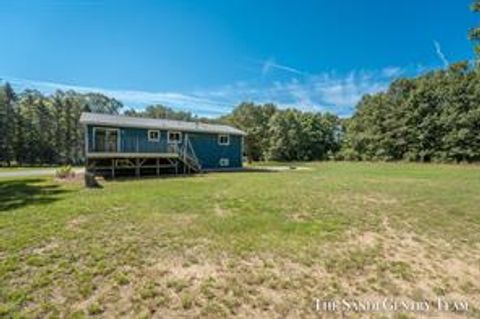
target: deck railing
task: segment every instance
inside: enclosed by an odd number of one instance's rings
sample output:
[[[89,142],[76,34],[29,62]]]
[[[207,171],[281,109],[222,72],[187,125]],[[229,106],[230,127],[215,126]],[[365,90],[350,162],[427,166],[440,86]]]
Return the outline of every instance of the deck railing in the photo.
[[[128,137],[122,137],[118,143],[114,144],[111,143],[107,145],[103,143],[101,144],[93,145],[89,153],[152,153],[175,154],[184,164],[184,166],[190,170],[197,171],[201,171],[201,165],[199,161],[189,137],[187,132],[185,133],[182,140],[177,143],[169,143],[165,140],[155,141],[149,141],[138,136]]]
[[[131,137],[121,137],[120,141],[115,144],[107,145],[103,143],[96,143],[90,147],[89,152],[96,153],[96,152],[105,153],[175,153],[177,149],[177,144],[168,144],[166,140],[154,141],[149,141],[141,137],[137,136]]]

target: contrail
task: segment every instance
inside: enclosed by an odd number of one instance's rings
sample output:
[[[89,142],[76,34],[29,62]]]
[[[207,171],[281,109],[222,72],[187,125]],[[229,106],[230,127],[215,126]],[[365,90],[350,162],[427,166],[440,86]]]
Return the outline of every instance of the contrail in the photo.
[[[440,44],[436,41],[434,41],[434,44],[436,52],[437,55],[444,65],[445,68],[448,68],[449,64],[450,64],[445,55],[442,51]]]

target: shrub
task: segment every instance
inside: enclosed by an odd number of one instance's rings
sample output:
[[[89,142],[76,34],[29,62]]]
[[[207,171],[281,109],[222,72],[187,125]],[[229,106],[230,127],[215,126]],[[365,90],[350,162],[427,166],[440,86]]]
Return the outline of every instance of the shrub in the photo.
[[[69,165],[65,165],[67,166],[62,166],[56,169],[55,173],[55,177],[64,179],[65,178],[74,177],[75,175],[75,174],[71,166]]]

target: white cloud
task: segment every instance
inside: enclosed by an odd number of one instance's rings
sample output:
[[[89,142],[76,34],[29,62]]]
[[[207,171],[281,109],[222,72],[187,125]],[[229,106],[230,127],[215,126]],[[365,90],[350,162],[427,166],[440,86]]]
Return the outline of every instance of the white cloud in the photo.
[[[385,90],[388,86],[397,76],[406,72],[403,68],[392,68],[388,70],[383,69],[378,71],[353,71],[345,75],[339,75],[334,72],[323,73],[316,75],[306,76],[299,79],[295,77],[285,81],[274,81],[266,85],[262,83],[250,83],[241,87],[237,86],[226,86],[215,91],[213,95],[225,97],[233,106],[242,101],[254,101],[258,103],[272,102],[282,107],[295,107],[304,110],[328,111],[340,115],[346,116],[351,114],[355,106],[364,94],[370,94]],[[212,91],[197,92],[201,97],[212,98]]]
[[[383,68],[381,72],[386,77],[396,77],[400,76],[403,72],[403,71],[401,68],[397,67],[385,67],[387,68]]]
[[[153,92],[133,90],[117,90],[85,86],[71,85],[59,83],[5,77],[17,90],[31,89],[35,89],[47,94],[51,94],[57,90],[74,90],[81,93],[94,92],[103,94],[107,96],[112,97],[122,102],[127,107],[142,108],[151,104],[162,104],[183,110],[201,114],[216,115],[224,113],[229,109],[230,105],[222,103],[217,100],[212,100],[196,96],[192,94],[186,94],[174,92]]]
[[[328,111],[341,116],[349,116],[353,111],[355,106],[364,94],[370,94],[385,90],[388,86],[398,75],[406,73],[406,69],[395,67],[389,67],[375,71],[355,70],[341,76],[335,72],[329,72],[313,75],[305,75],[301,77],[291,77],[284,80],[275,79],[266,83],[262,80],[244,81],[211,89],[206,89],[189,92],[152,92],[133,90],[117,90],[39,81],[11,78],[5,78],[18,90],[30,88],[49,94],[58,89],[65,90],[74,90],[80,92],[98,92],[122,101],[126,107],[144,108],[146,105],[160,103],[178,109],[188,111],[203,116],[216,116],[227,113],[242,101],[252,101],[258,103],[274,103],[282,107],[294,107],[308,111]]]
[[[435,51],[439,59],[440,59],[446,69],[449,65],[449,62],[442,50],[440,45],[439,42],[435,41],[432,43],[434,43]]]

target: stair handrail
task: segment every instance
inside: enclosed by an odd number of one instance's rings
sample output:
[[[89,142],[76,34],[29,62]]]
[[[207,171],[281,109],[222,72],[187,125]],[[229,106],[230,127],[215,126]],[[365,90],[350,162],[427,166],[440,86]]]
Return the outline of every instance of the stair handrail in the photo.
[[[194,150],[190,140],[188,136],[188,134],[185,134],[184,140],[181,146],[176,149],[176,152],[185,164],[190,166],[192,168],[197,171],[201,169],[201,166]],[[192,154],[189,154],[189,150],[190,152]]]
[[[190,149],[192,159],[197,167],[200,168],[200,164],[197,156],[189,138],[187,136],[188,145],[189,151]],[[187,153],[188,155],[188,152]]]

